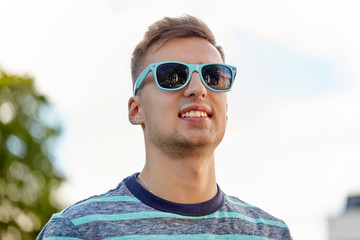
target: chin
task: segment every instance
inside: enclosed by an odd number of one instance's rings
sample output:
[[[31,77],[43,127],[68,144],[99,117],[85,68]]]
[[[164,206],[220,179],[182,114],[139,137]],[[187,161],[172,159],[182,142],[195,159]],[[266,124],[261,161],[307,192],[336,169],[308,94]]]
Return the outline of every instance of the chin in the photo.
[[[221,141],[222,138],[217,138],[206,136],[190,136],[188,137],[181,140],[183,140],[181,144],[182,145],[188,149],[192,148],[195,149],[207,149],[214,148],[214,149],[218,146]]]

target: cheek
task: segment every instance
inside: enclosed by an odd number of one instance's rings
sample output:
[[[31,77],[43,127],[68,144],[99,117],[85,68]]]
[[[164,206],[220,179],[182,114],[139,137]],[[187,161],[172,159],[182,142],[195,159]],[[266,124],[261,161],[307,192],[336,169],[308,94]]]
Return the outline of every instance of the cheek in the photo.
[[[174,115],[174,110],[175,106],[171,101],[171,99],[167,98],[163,98],[158,94],[156,98],[150,98],[144,99],[143,109],[145,121],[146,123],[158,125],[165,127],[165,125],[169,124]]]
[[[227,113],[227,108],[224,108],[224,117],[223,119],[225,126],[227,123],[228,118]]]
[[[220,114],[225,118],[223,119],[227,119],[227,113],[228,107],[227,98],[226,94],[219,96],[218,100],[217,98],[218,107]]]

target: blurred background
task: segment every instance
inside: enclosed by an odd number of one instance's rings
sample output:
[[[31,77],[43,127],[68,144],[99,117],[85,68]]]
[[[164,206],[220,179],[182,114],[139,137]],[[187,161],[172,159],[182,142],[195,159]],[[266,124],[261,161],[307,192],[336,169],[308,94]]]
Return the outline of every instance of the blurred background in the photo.
[[[177,16],[187,13],[202,19],[209,25],[226,54],[226,62],[239,68],[235,86],[228,95],[229,105],[227,134],[216,152],[217,180],[223,191],[261,208],[282,219],[289,225],[294,239],[321,240],[329,239],[328,221],[344,214],[347,197],[360,194],[360,14],[360,2],[355,0],[306,0],[298,1],[276,0],[169,1],[163,0],[144,1],[136,0],[67,0],[57,1],[35,0],[0,0],[0,146],[0,198],[0,233],[2,239],[32,239],[53,213],[92,195],[99,194],[115,187],[123,178],[142,169],[144,162],[144,150],[141,128],[128,123],[127,102],[131,94],[130,59],[133,50],[150,24],[166,16]]]

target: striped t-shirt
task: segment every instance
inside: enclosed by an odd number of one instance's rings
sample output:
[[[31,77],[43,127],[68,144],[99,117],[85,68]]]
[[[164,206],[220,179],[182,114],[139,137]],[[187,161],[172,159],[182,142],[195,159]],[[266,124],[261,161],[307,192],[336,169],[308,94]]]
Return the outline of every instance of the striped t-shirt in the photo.
[[[54,240],[100,239],[119,240],[137,239],[146,240],[180,240],[191,239],[200,240],[204,239],[229,240],[239,239],[246,240],[291,239],[288,227],[284,222],[272,216],[258,208],[248,204],[234,197],[225,195],[218,186],[218,193],[213,199],[199,204],[179,204],[162,199],[147,191],[136,179],[136,174],[125,179],[114,189],[102,195],[95,196],[80,202],[53,216],[43,229],[37,239]]]

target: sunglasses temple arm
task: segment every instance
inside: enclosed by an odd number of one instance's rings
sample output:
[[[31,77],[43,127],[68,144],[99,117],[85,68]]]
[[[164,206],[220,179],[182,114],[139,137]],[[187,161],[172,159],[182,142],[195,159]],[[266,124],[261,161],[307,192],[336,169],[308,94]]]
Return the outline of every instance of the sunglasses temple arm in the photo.
[[[135,97],[137,92],[137,91],[140,87],[147,76],[151,70],[150,66],[148,66],[139,76],[136,81],[134,85],[134,89],[133,91]]]

